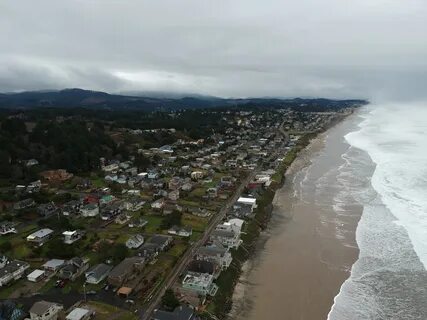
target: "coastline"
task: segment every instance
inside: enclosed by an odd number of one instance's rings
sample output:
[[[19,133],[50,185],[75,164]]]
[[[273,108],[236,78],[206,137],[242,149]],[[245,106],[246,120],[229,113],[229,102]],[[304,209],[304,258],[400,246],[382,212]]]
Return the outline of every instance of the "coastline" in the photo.
[[[231,268],[221,274],[217,281],[219,290],[206,311],[208,318],[215,314],[216,318],[223,319],[227,318],[234,319],[236,315],[236,310],[239,310],[240,314],[248,309],[244,304],[252,304],[249,300],[244,298],[244,290],[240,290],[247,280],[245,278],[254,268],[262,251],[264,244],[268,241],[269,237],[268,233],[272,231],[270,221],[275,215],[278,203],[278,193],[282,190],[288,188],[287,180],[305,168],[309,164],[311,157],[322,149],[327,132],[348,118],[348,114],[333,121],[320,132],[315,134],[309,133],[302,136],[297,145],[288,152],[283,162],[279,167],[274,176],[275,182],[263,192],[262,196],[257,200],[258,204],[257,212],[254,219],[247,222],[245,233],[242,237],[243,243],[241,247],[233,253],[233,263]],[[237,300],[246,301],[242,304],[237,303]],[[286,220],[292,217],[281,217]]]
[[[358,250],[355,239],[355,231],[363,209],[359,207],[352,208],[353,215],[349,220],[348,245],[344,248],[328,235],[333,234],[334,230],[328,230],[330,226],[320,231],[322,221],[314,221],[312,211],[313,207],[301,208],[295,212],[295,208],[301,205],[295,185],[300,184],[312,162],[320,153],[324,152],[327,135],[338,126],[344,122],[342,120],[332,125],[305,144],[287,168],[281,185],[275,190],[275,194],[272,199],[273,213],[268,227],[259,235],[256,246],[251,256],[241,267],[242,271],[233,293],[233,307],[228,315],[229,319],[261,319],[264,315],[276,319],[279,315],[288,319],[326,319],[331,308],[342,284],[348,278],[352,264],[357,260]],[[270,280],[273,276],[285,273],[283,285],[287,286],[287,291],[275,284],[281,280]],[[270,295],[282,297],[283,302],[274,304],[274,299]],[[322,231],[322,245],[319,246],[317,236]],[[318,281],[320,277],[324,277],[326,285]],[[316,256],[316,261],[312,260],[309,255]],[[305,288],[313,286],[310,291]],[[305,255],[302,251],[308,251]]]

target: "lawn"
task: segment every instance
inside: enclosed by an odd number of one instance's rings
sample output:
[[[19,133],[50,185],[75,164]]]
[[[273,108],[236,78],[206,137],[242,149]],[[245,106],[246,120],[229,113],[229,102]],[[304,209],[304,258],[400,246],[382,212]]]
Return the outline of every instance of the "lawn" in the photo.
[[[154,215],[146,215],[142,218],[148,221],[148,223],[145,227],[146,232],[149,233],[156,233],[162,230],[161,229],[160,227],[164,218],[160,216]]]
[[[196,216],[186,213],[182,215],[182,219],[181,220],[183,225],[191,226],[193,230],[193,232],[196,231],[203,232],[205,229],[208,222],[207,218],[199,217]]]
[[[168,252],[169,255],[176,257],[180,257],[186,250],[188,246],[186,243],[182,242],[174,245]]]
[[[10,286],[2,287],[0,291],[0,300],[4,300],[8,298],[13,292],[21,287],[23,283],[24,279],[21,279],[11,284]]]
[[[199,198],[203,197],[206,193],[207,188],[203,187],[198,187],[200,188],[197,188],[190,192],[190,197],[195,198]]]
[[[106,320],[110,319],[121,320],[137,320],[137,318],[134,314],[129,311],[121,309],[117,307],[99,302],[92,301],[88,301],[88,302],[84,304],[86,305],[91,309],[95,310],[96,314],[95,320]]]

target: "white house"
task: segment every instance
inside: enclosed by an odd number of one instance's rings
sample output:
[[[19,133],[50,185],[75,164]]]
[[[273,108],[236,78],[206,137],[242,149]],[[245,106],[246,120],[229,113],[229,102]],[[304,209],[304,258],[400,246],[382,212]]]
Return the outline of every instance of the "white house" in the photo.
[[[108,275],[112,268],[113,267],[102,263],[95,266],[85,273],[86,281],[88,283],[93,284],[97,284],[104,280]]]
[[[215,283],[213,283],[214,278],[213,275],[207,274],[205,273],[187,272],[182,282],[182,288],[185,290],[191,291],[199,295],[203,295],[204,296],[209,295],[213,296],[217,293],[218,288]]]
[[[82,238],[83,234],[83,232],[76,230],[72,231],[65,231],[61,234],[65,237],[64,238],[63,240],[65,244],[71,244]]]
[[[126,242],[126,244],[127,248],[132,249],[136,249],[140,247],[144,242],[144,238],[142,235],[138,234],[135,235],[129,238]]]
[[[99,208],[97,204],[96,204],[91,203],[84,206],[80,209],[81,215],[84,217],[94,217],[98,215],[99,213]]]
[[[3,259],[0,270],[0,287],[4,286],[13,281],[21,278],[26,270],[31,266],[27,263],[19,260],[7,261],[7,259]]]
[[[65,265],[66,261],[61,259],[52,259],[43,264],[42,266],[45,270],[53,272],[55,272],[57,271]]]
[[[41,246],[46,242],[52,237],[54,231],[48,228],[43,228],[45,229],[41,229],[27,236],[27,241],[35,243],[39,246]]]
[[[17,234],[17,231],[13,224],[8,222],[5,222],[0,225],[0,235],[5,235],[13,233]]]
[[[178,227],[180,226],[172,226],[168,231],[169,234],[184,237],[190,237],[192,234],[192,228],[188,226]]]
[[[37,282],[44,278],[45,272],[44,270],[36,269],[34,271],[27,275],[27,280],[33,282]]]
[[[87,309],[83,308],[75,308],[66,316],[65,320],[87,320],[93,318],[91,317],[95,315],[95,312],[92,310]]]
[[[57,320],[58,318],[59,313],[63,310],[63,306],[59,304],[42,300],[34,303],[29,312],[30,314],[30,319],[33,320]]]
[[[237,203],[245,204],[246,205],[250,205],[252,211],[257,207],[256,204],[256,199],[254,198],[243,197],[239,197],[237,201]]]

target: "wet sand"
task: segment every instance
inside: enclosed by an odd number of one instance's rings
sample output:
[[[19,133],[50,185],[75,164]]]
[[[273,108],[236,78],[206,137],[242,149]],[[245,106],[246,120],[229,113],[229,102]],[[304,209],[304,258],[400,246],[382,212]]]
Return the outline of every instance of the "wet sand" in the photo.
[[[250,320],[273,319],[308,320],[326,319],[334,300],[343,282],[348,278],[351,267],[357,258],[358,251],[355,239],[355,231],[363,209],[359,205],[353,205],[342,208],[345,213],[338,215],[334,207],[334,198],[339,190],[335,184],[340,166],[344,161],[341,156],[349,147],[343,137],[355,127],[354,119],[350,117],[318,137],[299,156],[288,171],[285,185],[277,192],[274,201],[274,212],[269,226],[261,237],[255,256],[245,264],[243,273],[233,295],[233,308],[228,318],[239,320],[246,319]]]

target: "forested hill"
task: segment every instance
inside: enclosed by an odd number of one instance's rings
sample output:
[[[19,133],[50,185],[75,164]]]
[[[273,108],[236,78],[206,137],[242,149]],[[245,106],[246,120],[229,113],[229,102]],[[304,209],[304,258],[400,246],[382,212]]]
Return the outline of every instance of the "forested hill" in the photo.
[[[341,100],[319,99],[303,99],[299,98],[293,99],[259,98],[239,99],[225,99],[213,97],[186,97],[180,98],[146,97],[111,94],[103,92],[94,91],[79,89],[66,89],[59,91],[51,91],[47,92],[39,91],[33,91],[17,93],[4,94],[0,94],[0,108],[12,109],[23,108],[48,107],[71,108],[82,107],[97,108],[120,109],[135,109],[147,111],[212,108],[219,107],[229,108],[246,106],[253,107],[288,107],[304,109],[310,109],[310,111],[321,111],[338,109],[356,104],[364,104],[368,102],[361,100]]]

